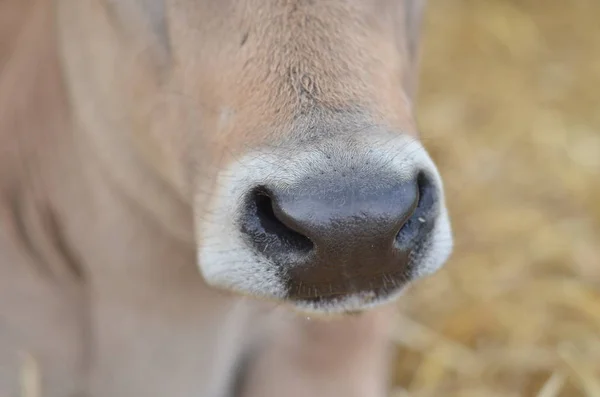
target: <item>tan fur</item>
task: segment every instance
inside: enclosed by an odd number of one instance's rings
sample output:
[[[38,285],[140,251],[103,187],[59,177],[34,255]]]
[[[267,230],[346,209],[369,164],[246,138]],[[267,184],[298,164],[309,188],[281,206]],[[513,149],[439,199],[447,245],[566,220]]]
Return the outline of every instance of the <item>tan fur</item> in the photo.
[[[244,298],[208,287],[196,267],[196,244],[203,238],[195,233],[194,222],[206,213],[218,171],[252,148],[278,144],[293,149],[293,137],[284,135],[293,128],[296,117],[319,108],[368,114],[370,122],[416,136],[411,107],[416,62],[407,52],[408,39],[416,41],[418,27],[406,30],[404,1],[380,0],[331,1],[253,0],[236,1],[146,0],[2,0],[0,7],[0,396],[17,396],[21,353],[31,354],[40,364],[43,397],[89,396],[94,397],[223,397],[229,395],[240,359],[254,352],[239,393],[246,397],[313,396],[377,397],[385,394],[389,348],[387,338],[393,307],[383,307],[355,316],[325,320],[296,315],[275,304]]]

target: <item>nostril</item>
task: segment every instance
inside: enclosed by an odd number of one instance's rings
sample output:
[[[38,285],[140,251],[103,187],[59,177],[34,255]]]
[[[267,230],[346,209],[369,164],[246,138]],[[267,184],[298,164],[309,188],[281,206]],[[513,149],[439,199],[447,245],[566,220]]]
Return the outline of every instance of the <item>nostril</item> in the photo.
[[[432,229],[436,214],[435,210],[438,197],[437,189],[430,177],[425,172],[421,172],[417,175],[416,182],[418,191],[417,202],[415,207],[406,221],[401,228],[396,237],[396,244],[403,249],[407,249],[414,245],[420,237]]]
[[[251,237],[252,242],[260,252],[268,256],[291,254],[308,254],[313,248],[313,244],[310,239],[287,225],[275,215],[273,198],[272,194],[267,190],[263,188],[257,188],[250,195],[248,204],[247,213],[242,224],[242,230]]]
[[[417,178],[417,182],[419,194],[419,202],[416,210],[421,210],[421,215],[426,215],[429,219],[431,216],[431,212],[435,205],[437,198],[437,192],[436,188],[428,175],[427,176],[424,172],[420,172]]]

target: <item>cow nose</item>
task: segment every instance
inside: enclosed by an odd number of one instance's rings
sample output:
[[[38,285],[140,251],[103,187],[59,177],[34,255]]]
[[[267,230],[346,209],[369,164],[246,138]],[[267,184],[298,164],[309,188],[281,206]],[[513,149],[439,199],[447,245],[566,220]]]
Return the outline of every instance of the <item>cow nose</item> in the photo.
[[[333,299],[357,293],[366,293],[374,295],[387,293],[403,284],[410,276],[410,250],[423,240],[432,218],[431,210],[434,204],[435,189],[427,176],[421,172],[417,177],[402,181],[392,177],[364,178],[360,180],[346,179],[311,179],[290,187],[281,188],[266,186],[257,187],[248,196],[247,204],[241,220],[241,229],[248,244],[254,247],[256,253],[272,262],[279,276],[287,280],[288,299],[309,301]]]

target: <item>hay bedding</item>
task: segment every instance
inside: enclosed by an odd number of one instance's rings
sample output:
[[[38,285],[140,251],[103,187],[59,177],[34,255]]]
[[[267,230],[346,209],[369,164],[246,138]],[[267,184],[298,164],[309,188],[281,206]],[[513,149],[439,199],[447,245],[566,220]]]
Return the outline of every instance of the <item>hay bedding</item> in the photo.
[[[456,252],[444,270],[412,288],[400,305],[401,320],[395,333],[398,349],[395,396],[528,397],[563,397],[600,396],[600,0],[430,0],[426,19],[418,109],[418,118],[424,141],[438,163],[445,180],[456,239]]]

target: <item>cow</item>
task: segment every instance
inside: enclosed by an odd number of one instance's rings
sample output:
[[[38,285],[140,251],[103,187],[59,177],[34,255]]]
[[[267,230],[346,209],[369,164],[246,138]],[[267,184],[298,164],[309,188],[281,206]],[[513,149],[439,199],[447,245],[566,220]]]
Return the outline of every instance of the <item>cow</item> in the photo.
[[[437,272],[451,255],[453,238],[440,174],[420,140],[414,114],[419,60],[419,40],[424,3],[420,0],[3,0],[0,45],[0,395],[36,397],[282,397],[308,396],[383,397],[389,390],[391,357],[390,332],[399,297],[413,281]]]

